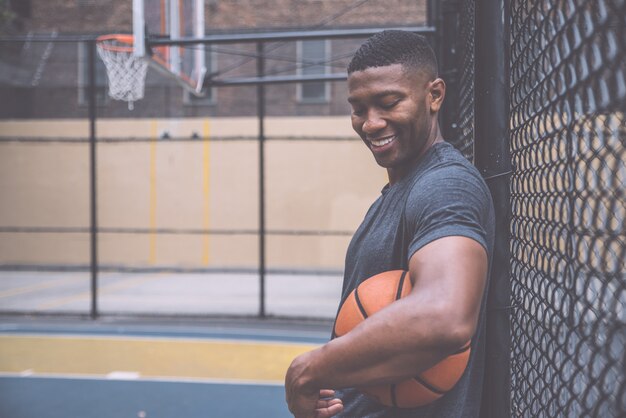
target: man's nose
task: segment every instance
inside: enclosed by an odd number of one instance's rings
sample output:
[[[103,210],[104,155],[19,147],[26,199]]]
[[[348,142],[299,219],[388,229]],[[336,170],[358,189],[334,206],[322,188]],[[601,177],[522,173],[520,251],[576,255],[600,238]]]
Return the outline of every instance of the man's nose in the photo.
[[[362,128],[364,133],[368,134],[372,134],[377,132],[386,127],[386,121],[377,115],[373,113],[369,114],[367,119],[364,123]]]

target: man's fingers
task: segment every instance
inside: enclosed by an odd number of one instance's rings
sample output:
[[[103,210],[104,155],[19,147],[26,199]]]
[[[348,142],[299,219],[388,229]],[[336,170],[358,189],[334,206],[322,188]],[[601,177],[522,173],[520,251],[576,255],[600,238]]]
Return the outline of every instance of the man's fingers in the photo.
[[[315,418],[329,418],[339,413],[343,410],[343,405],[340,399],[334,399],[327,401],[319,401],[322,402],[326,402],[328,405],[324,407],[316,409]]]
[[[320,389],[319,397],[322,398],[327,398],[334,397],[335,395],[335,391],[331,389],[322,389],[321,391]]]
[[[329,418],[339,413],[343,410],[343,404],[341,399],[335,397],[335,391],[331,389],[322,389],[319,393],[320,399],[316,402],[315,413],[315,418]]]
[[[341,404],[342,406],[342,402],[341,399],[335,398],[331,399],[321,399],[317,401],[316,405],[316,409],[320,409],[327,408],[333,406],[337,404]]]

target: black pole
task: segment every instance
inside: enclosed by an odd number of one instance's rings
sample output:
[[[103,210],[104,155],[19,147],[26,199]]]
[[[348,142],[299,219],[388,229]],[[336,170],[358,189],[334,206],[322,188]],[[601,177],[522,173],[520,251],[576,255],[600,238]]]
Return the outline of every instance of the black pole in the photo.
[[[343,81],[347,80],[347,73],[341,73],[322,74],[316,75],[286,75],[257,77],[246,77],[222,79],[213,79],[207,76],[206,81],[207,85],[218,86],[239,86],[243,85],[274,84],[300,83],[310,81]]]
[[[486,180],[493,198],[496,215],[496,234],[487,308],[486,368],[481,417],[490,418],[506,418],[511,416],[510,371],[510,321],[511,317],[510,246],[510,193],[509,189],[511,164],[509,130],[509,0],[478,0],[475,4],[475,155],[476,165]]]
[[[266,233],[265,228],[265,171],[264,167],[265,159],[264,153],[265,137],[264,128],[265,106],[265,87],[262,83],[257,86],[257,105],[259,124],[259,130],[258,134],[259,144],[259,278],[260,282],[259,305],[259,317],[264,318],[266,314],[265,309],[265,237]],[[264,76],[264,55],[263,57],[264,46],[262,42],[257,42],[257,74],[260,79]]]
[[[361,28],[345,29],[334,29],[314,30],[267,32],[254,32],[239,34],[215,34],[206,36],[202,38],[184,37],[173,39],[157,36],[147,39],[147,43],[149,47],[162,46],[185,46],[201,44],[257,43],[260,42],[286,42],[300,40],[329,39],[354,38],[366,38],[384,30],[395,29],[409,31],[426,35],[430,34],[434,32],[434,28],[429,26],[399,26],[397,27]],[[16,39],[3,37],[0,41],[4,39]],[[436,4],[438,1],[434,0],[430,0]]]
[[[89,61],[88,66],[89,80],[88,91],[89,103],[88,110],[90,126],[90,144],[89,148],[90,154],[90,208],[91,212],[90,216],[91,220],[91,258],[90,262],[91,268],[91,308],[90,315],[92,319],[96,319],[98,315],[97,302],[97,287],[98,271],[97,248],[97,193],[96,170],[97,165],[96,154],[96,72],[95,68],[96,64],[96,42],[92,40],[88,42],[88,57]]]
[[[445,81],[446,87],[446,97],[439,115],[440,128],[445,139],[456,144],[458,141],[458,132],[457,128],[458,120],[459,98],[459,89],[458,42],[459,36],[457,32],[459,24],[459,6],[458,2],[447,1],[441,3],[437,10],[440,15],[436,19],[436,34],[435,38],[438,43],[437,56],[439,68],[439,76]]]
[[[426,23],[427,27],[432,28],[434,34],[433,45],[431,45],[437,54],[437,48],[439,44],[439,39],[441,36],[441,29],[440,20],[441,16],[440,7],[440,0],[427,0],[427,9],[426,14],[427,21]]]

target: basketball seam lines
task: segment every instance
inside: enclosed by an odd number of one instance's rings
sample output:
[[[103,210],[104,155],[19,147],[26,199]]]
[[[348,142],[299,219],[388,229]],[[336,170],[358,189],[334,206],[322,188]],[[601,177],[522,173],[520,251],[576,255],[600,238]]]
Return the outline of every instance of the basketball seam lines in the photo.
[[[331,339],[334,339],[338,337],[337,333],[336,332],[337,321],[342,308],[345,303],[345,299],[340,305],[334,320],[333,322],[333,326],[332,330]]]
[[[396,384],[391,384],[390,387],[390,392],[392,404],[394,407],[398,407],[396,396]]]
[[[447,391],[438,388],[429,383],[423,379],[419,376],[415,376],[417,377],[412,378],[422,385],[427,389],[436,394],[442,395],[446,393]]]
[[[354,292],[355,300],[360,311],[364,318],[364,319],[368,318],[368,315],[360,300],[358,293],[358,287],[357,287]]]
[[[451,355],[455,355],[463,353],[469,350],[471,346],[472,345],[468,344],[466,346],[451,354]]]
[[[399,281],[395,299],[396,301],[400,299],[401,297],[404,282],[407,271],[403,271]]]

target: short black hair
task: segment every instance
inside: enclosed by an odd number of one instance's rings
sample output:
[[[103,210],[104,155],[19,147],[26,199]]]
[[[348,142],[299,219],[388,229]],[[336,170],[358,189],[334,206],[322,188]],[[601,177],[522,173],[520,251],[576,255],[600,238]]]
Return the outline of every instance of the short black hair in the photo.
[[[426,38],[421,35],[411,32],[399,30],[385,30],[372,36],[365,41],[356,52],[349,64],[347,70],[348,74],[374,67],[380,67],[395,64],[401,64],[405,69],[424,70],[432,77],[437,77],[438,73],[436,57]]]

